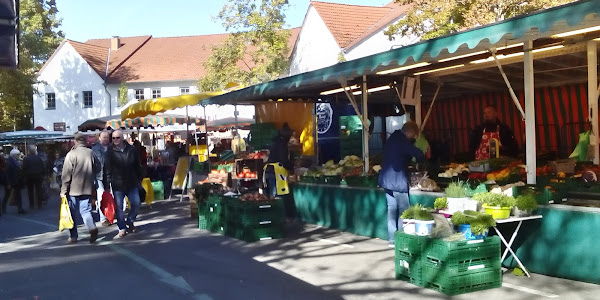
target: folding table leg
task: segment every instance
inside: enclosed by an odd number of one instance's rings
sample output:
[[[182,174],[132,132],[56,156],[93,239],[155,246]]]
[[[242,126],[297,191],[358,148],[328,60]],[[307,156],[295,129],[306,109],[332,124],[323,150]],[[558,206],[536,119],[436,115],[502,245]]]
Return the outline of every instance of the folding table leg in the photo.
[[[508,252],[508,247],[512,246],[513,243],[517,235],[522,224],[522,221],[519,221],[515,230],[512,235],[507,247],[504,252],[502,256],[501,261],[505,261],[504,260]]]
[[[495,225],[494,228],[496,232],[502,241],[503,243],[507,248],[506,250],[509,251],[518,263],[518,264],[522,269],[527,276],[527,277],[531,277],[527,270],[519,259],[518,257],[511,248],[511,244],[508,243],[506,241],[501,233],[497,228]],[[512,243],[513,239],[511,239],[511,243]]]

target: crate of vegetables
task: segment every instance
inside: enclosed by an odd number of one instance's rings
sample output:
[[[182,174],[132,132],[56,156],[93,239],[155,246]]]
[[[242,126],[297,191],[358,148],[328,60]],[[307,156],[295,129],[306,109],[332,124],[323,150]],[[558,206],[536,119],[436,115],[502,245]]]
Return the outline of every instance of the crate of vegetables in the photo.
[[[227,198],[224,215],[228,223],[239,224],[246,226],[260,226],[272,224],[279,224],[283,223],[285,219],[284,210],[282,199],[276,198],[270,199],[262,194],[254,193],[248,193],[241,197],[231,197]]]

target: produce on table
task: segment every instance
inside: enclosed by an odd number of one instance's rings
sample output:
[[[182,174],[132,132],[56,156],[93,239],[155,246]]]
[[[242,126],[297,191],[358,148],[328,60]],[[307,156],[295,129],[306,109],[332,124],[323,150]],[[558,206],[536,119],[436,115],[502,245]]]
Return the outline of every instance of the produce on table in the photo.
[[[447,197],[450,198],[462,198],[466,197],[466,188],[464,182],[460,181],[456,181],[458,182],[452,182],[446,187],[445,192]]]
[[[274,198],[272,197],[270,198],[263,194],[257,193],[247,193],[238,198],[242,201],[264,201],[269,200]]]
[[[469,173],[469,169],[467,165],[468,164],[456,164],[454,163],[447,166],[448,168],[443,172],[438,174],[438,177],[443,178],[449,178],[456,177],[463,173],[467,174]]]
[[[473,195],[472,199],[476,200],[481,203],[493,207],[512,208],[515,204],[515,198],[506,196],[501,194],[490,192],[485,193],[480,193]]]
[[[447,198],[445,197],[438,197],[440,198],[436,198],[434,202],[434,209],[441,210],[446,209],[447,207]]]
[[[433,216],[429,210],[421,205],[422,204],[417,204],[413,206],[411,206],[404,211],[401,216],[402,219],[410,219],[421,220],[426,221],[433,220]]]
[[[352,155],[354,156],[347,156],[343,159],[337,164],[332,160],[327,161],[326,163],[319,167],[314,167],[308,170],[305,174],[305,176],[315,177],[328,176],[339,176],[343,177],[352,176],[357,176],[364,175],[363,168],[364,163],[358,156]],[[368,174],[375,174],[381,170],[381,166],[375,165]]]
[[[538,205],[536,200],[535,195],[533,192],[529,192],[524,194],[517,196],[515,204],[518,209],[524,211],[532,211],[537,209]]]

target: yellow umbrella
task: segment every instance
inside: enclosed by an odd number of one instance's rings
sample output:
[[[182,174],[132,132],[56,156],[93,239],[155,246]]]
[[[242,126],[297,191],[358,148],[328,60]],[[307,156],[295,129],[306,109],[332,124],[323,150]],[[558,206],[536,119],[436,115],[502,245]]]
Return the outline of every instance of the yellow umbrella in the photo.
[[[169,97],[153,99],[142,100],[125,108],[121,113],[121,118],[124,119],[140,117],[163,112],[177,108],[181,108],[186,106],[198,104],[201,100],[226,93],[236,89],[242,88],[243,87],[235,83],[229,83],[224,90],[218,91],[206,92]]]

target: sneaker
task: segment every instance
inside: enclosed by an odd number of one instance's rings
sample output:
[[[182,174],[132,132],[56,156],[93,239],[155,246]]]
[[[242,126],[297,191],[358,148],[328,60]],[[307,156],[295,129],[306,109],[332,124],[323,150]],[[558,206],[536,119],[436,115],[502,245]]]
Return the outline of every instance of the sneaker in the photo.
[[[137,232],[136,227],[132,224],[128,226],[127,232],[130,233],[135,233]]]
[[[67,239],[67,243],[69,244],[73,244],[77,243],[78,239],[77,241],[77,238],[74,238],[70,237]]]
[[[90,243],[92,244],[96,242],[98,235],[98,229],[96,228],[90,231]]]
[[[394,242],[389,241],[391,242],[388,243],[388,247],[390,248],[394,248],[395,247]]]
[[[113,224],[111,223],[107,220],[103,220],[105,221],[102,221],[101,225],[105,227],[111,226]]]
[[[126,230],[119,230],[118,234],[113,238],[115,239],[119,239],[125,237],[127,235]]]

